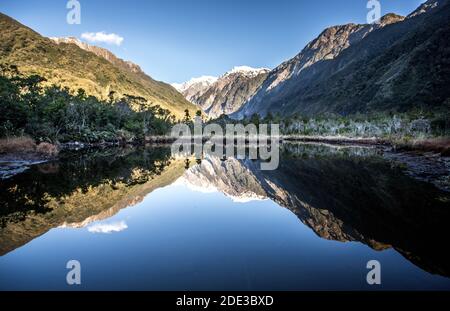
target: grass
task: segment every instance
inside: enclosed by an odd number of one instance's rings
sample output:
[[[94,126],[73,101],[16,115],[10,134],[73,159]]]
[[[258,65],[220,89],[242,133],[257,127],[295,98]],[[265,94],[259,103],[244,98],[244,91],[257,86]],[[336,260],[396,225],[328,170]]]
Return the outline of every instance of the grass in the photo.
[[[0,154],[13,153],[28,153],[35,152],[36,148],[36,144],[34,140],[31,138],[26,136],[22,136],[20,137],[16,137],[10,138],[0,139]]]
[[[59,154],[58,146],[45,142],[38,144],[31,138],[27,136],[21,136],[19,137],[14,137],[10,138],[0,139],[0,154],[37,154],[41,156],[48,157],[53,157]]]
[[[43,142],[44,143],[40,143],[36,148],[36,152],[42,155],[52,157],[58,155],[59,151],[57,147],[57,146],[54,145],[49,143]]]
[[[397,148],[403,150],[415,150],[425,152],[432,152],[439,153],[443,156],[450,156],[450,137],[442,137],[440,138],[423,139],[417,140],[413,140],[409,142],[405,143],[401,143],[397,145]]]

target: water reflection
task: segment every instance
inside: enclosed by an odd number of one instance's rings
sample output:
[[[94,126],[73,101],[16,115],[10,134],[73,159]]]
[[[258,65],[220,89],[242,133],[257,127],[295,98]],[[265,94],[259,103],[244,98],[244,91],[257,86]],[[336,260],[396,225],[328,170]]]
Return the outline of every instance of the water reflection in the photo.
[[[268,198],[287,208],[297,215],[300,220],[322,238],[344,242],[359,241],[376,250],[383,250],[392,247],[420,267],[430,272],[450,276],[450,258],[443,249],[448,237],[446,222],[450,215],[449,195],[440,191],[430,184],[418,182],[403,174],[401,166],[394,166],[379,155],[383,152],[375,148],[332,147],[324,145],[309,144],[285,144],[283,149],[282,160],[279,168],[274,171],[261,171],[255,161],[230,159],[225,161],[215,158],[206,158],[201,165],[192,168],[182,176],[186,183],[200,189],[215,188],[238,201]]]
[[[274,171],[260,171],[260,162],[252,160],[222,159],[206,155],[202,161],[181,158],[171,159],[169,147],[154,148],[111,150],[85,154],[81,156],[68,154],[59,162],[39,165],[16,177],[0,182],[0,197],[2,204],[0,219],[0,254],[4,255],[57,227],[83,228],[88,226],[90,232],[103,233],[119,232],[128,229],[126,221],[92,225],[96,221],[108,219],[124,208],[136,205],[155,189],[171,185],[181,184],[196,192],[221,192],[236,202],[249,202],[261,200],[270,200],[292,211],[300,221],[310,228],[322,239],[344,242],[357,241],[365,244],[375,250],[394,249],[417,266],[431,273],[450,277],[450,259],[445,250],[447,238],[446,222],[450,215],[450,196],[429,184],[417,181],[406,175],[400,166],[396,166],[382,157],[383,151],[376,148],[338,147],[310,144],[288,144],[282,146],[280,167]]]
[[[148,149],[118,149],[93,152],[84,154],[80,156],[76,154],[67,154],[58,162],[38,165],[22,174],[10,179],[0,181],[0,198],[2,205],[0,212],[0,256],[5,254],[43,234],[52,228],[67,226],[78,228],[83,227],[94,221],[107,218],[117,213],[120,209],[134,205],[141,201],[146,195],[156,188],[168,185],[182,175],[185,168],[184,161],[171,159],[169,149],[161,147]]]

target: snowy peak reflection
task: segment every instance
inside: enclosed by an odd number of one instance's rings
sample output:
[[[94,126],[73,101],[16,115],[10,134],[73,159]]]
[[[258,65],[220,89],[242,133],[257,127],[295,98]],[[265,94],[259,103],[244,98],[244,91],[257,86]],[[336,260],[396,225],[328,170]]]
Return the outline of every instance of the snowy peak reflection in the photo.
[[[234,200],[240,202],[253,199],[269,199],[290,210],[319,236],[326,239],[344,242],[359,241],[376,250],[395,249],[414,263],[431,272],[444,275],[450,275],[450,258],[441,253],[447,237],[445,220],[450,217],[449,196],[431,185],[419,182],[404,174],[401,167],[397,167],[380,156],[383,151],[377,148],[348,147],[344,146],[336,147],[313,144],[285,144],[283,148],[282,158],[279,169],[272,171],[261,171],[257,162],[246,159],[240,160],[232,158],[222,159],[206,155],[202,162],[191,167],[177,182],[185,184],[197,191],[220,191]]]

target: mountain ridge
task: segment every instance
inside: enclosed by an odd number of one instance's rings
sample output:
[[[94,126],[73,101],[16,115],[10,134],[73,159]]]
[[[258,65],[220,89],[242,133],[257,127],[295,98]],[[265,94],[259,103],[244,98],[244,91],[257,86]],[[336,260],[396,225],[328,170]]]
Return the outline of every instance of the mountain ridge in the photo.
[[[133,73],[139,74],[146,75],[144,71],[140,67],[140,66],[130,61],[123,60],[107,49],[89,44],[82,41],[75,37],[50,37],[50,39],[58,44],[64,43],[65,44],[74,44],[86,51],[91,52],[107,60],[114,65],[125,68],[126,69]]]
[[[194,78],[180,85],[174,85],[179,87],[179,91],[191,102],[200,107],[210,118],[216,118],[224,114],[231,114],[238,110],[256,91],[267,76],[270,70],[266,68],[254,68],[247,66],[237,66],[222,75],[218,78],[212,77]]]
[[[264,116],[269,112],[284,115],[295,113],[312,116],[327,113],[333,113],[343,115],[376,111],[405,111],[419,107],[442,105],[450,96],[445,90],[445,81],[449,79],[445,69],[448,53],[445,43],[436,34],[441,32],[444,38],[448,37],[448,0],[432,0],[423,4],[405,18],[391,13],[384,16],[378,25],[352,24],[330,27],[326,29],[293,58],[283,63],[272,71],[257,93],[236,112],[231,117],[238,119],[251,116],[254,112]],[[438,46],[441,51],[428,52],[430,58],[441,63],[434,66],[429,65],[417,50],[422,45]],[[421,90],[428,86],[433,90],[427,92],[429,96],[420,96]],[[435,79],[432,75],[435,68],[440,71],[436,73],[440,79]],[[420,66],[419,77],[414,72]],[[414,58],[422,60],[411,63]],[[417,97],[426,104],[417,102]]]
[[[0,56],[3,62],[16,65],[23,74],[28,75],[38,74],[46,78],[48,84],[56,84],[70,89],[75,92],[80,88],[84,89],[88,95],[92,95],[102,99],[108,98],[112,91],[118,97],[125,95],[132,95],[146,98],[151,105],[158,105],[171,111],[176,117],[181,118],[185,115],[183,110],[187,109],[193,114],[199,109],[187,100],[170,85],[153,79],[134,66],[114,56],[114,59],[109,60],[104,56],[99,56],[92,52],[81,48],[77,44],[63,43],[57,43],[50,39],[42,36],[32,29],[20,23],[7,15],[0,13]],[[135,67],[134,73],[130,68]]]
[[[218,80],[218,77],[208,76],[202,76],[197,78],[193,78],[183,83],[173,83],[172,86],[180,92],[186,99],[192,103],[197,103],[198,99],[207,91],[210,86]]]

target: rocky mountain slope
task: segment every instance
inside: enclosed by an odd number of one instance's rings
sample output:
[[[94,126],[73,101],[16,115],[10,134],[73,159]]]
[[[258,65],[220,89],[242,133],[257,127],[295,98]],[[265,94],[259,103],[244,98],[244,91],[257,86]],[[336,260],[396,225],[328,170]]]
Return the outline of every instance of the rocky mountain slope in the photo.
[[[179,89],[187,99],[196,104],[212,118],[216,118],[223,114],[230,114],[235,112],[240,109],[242,105],[252,97],[266,78],[270,70],[263,68],[257,69],[245,66],[239,66],[226,73],[215,81],[212,79],[207,80],[203,79],[192,79],[193,83],[185,83]]]
[[[203,76],[198,78],[193,78],[186,82],[180,84],[176,83],[172,84],[173,87],[176,88],[179,92],[183,94],[187,100],[195,104],[199,99],[209,88],[212,84],[216,82],[218,78],[210,76]]]
[[[327,29],[305,47],[301,53],[271,71],[268,77],[259,90],[233,117],[240,118],[257,113],[264,115],[269,112],[287,115],[297,112],[306,115],[314,115],[328,113],[337,113],[343,115],[376,111],[406,111],[416,108],[429,109],[440,107],[449,101],[450,93],[448,87],[450,80],[449,68],[450,56],[449,42],[450,30],[450,9],[448,0],[429,0],[406,18],[393,14],[385,15],[377,25],[361,25],[351,24],[331,27]]]
[[[189,109],[193,115],[198,108],[189,102],[170,85],[154,80],[148,76],[136,65],[119,59],[107,50],[76,42],[72,39],[57,40],[59,43],[43,36],[5,15],[0,13],[0,58],[2,62],[17,65],[20,71],[25,75],[37,74],[46,78],[49,84],[57,84],[75,91],[82,87],[87,94],[106,99],[112,90],[117,97],[127,94],[144,97],[153,105],[159,105],[181,118],[184,114],[184,110]]]
[[[52,37],[51,40],[58,44],[63,44],[61,43],[70,44],[74,44],[86,51],[94,53],[96,55],[105,59],[114,65],[118,67],[133,73],[141,75],[145,75],[140,66],[132,62],[121,59],[114,55],[113,53],[106,49],[88,44],[79,40],[78,38],[72,37],[61,37],[63,38]]]

